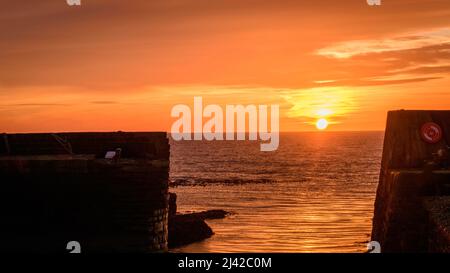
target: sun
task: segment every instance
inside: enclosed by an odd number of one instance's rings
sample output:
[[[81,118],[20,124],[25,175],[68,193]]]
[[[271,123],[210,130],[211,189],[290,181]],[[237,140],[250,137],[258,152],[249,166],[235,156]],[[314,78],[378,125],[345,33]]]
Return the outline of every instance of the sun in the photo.
[[[325,130],[328,126],[329,124],[327,120],[323,118],[322,118],[318,120],[317,120],[316,124],[316,128],[320,130]]]

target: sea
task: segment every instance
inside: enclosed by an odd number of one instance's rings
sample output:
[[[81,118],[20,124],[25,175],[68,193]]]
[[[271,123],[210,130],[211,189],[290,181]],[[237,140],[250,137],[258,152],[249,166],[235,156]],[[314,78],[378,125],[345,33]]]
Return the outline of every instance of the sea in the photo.
[[[384,132],[297,132],[295,133],[281,133],[278,150],[271,152],[262,152],[258,141],[171,141],[170,173],[171,191],[177,193],[177,204],[179,213],[217,209],[221,209],[231,212],[225,219],[206,220],[215,233],[210,239],[171,250],[175,252],[197,253],[214,252],[284,252],[299,252],[342,253],[365,252],[371,233],[374,203],[380,168]]]

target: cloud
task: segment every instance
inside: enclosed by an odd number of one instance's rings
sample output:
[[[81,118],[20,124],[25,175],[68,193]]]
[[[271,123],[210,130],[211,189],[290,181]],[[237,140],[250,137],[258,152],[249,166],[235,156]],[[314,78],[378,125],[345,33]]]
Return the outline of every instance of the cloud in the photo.
[[[392,85],[407,84],[411,83],[429,81],[448,77],[450,70],[450,35],[446,41],[439,39],[439,44],[435,44],[424,46],[419,46],[419,44],[413,44],[419,47],[409,48],[405,48],[401,45],[396,47],[394,43],[389,46],[389,50],[385,48],[380,48],[371,51],[370,47],[364,50],[365,53],[357,54],[342,58],[318,55],[322,57],[321,72],[326,75],[327,80],[317,80],[313,82],[317,86],[371,86]],[[415,41],[424,36],[418,35],[408,36],[410,41]],[[450,33],[446,31],[435,31],[431,33]]]
[[[345,80],[335,81],[328,83],[321,84],[320,86],[339,87],[348,87],[369,86],[375,86],[392,85],[407,84],[411,83],[429,81],[444,78],[442,77],[409,77],[407,76],[403,78],[384,76],[376,77],[360,79]]]
[[[34,86],[65,86],[86,88],[98,93],[121,92],[157,85],[254,85],[287,88],[307,88],[314,81],[323,79],[321,74],[332,74],[336,67],[332,65],[322,67],[324,55],[312,55],[311,52],[350,42],[342,51],[338,47],[333,53],[346,55],[349,48],[364,52],[362,47],[367,45],[370,52],[387,53],[387,50],[412,48],[410,46],[424,46],[437,42],[439,34],[435,30],[450,26],[450,9],[447,0],[432,0],[426,1],[406,0],[386,1],[380,9],[368,7],[364,0],[345,1],[325,0],[317,1],[201,0],[136,0],[132,2],[119,0],[107,0],[85,1],[81,7],[74,8],[67,6],[64,0],[39,0],[31,7],[28,0],[3,1],[0,13],[0,85],[8,88]],[[382,38],[381,51],[374,44],[381,37],[389,38]],[[389,42],[397,44],[397,48],[390,48]],[[355,45],[350,41],[366,41]],[[407,31],[406,35],[395,35]]]
[[[17,104],[0,104],[0,106],[5,107],[49,107],[58,106],[56,107],[63,106],[70,106],[71,104],[53,103],[19,103]]]
[[[322,48],[317,51],[318,55],[335,58],[350,58],[356,55],[362,55],[374,53],[379,53],[415,49],[444,44],[449,43],[450,39],[450,27],[441,29],[404,35],[390,38],[369,40],[351,41],[342,42],[328,47]]]
[[[450,65],[422,65],[414,67],[409,67],[405,69],[396,72],[399,72],[411,74],[450,74]]]

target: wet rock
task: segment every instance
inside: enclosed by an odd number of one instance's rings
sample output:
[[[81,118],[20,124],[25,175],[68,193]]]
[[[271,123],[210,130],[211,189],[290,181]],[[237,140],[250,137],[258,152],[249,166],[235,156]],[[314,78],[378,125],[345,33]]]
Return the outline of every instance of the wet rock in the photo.
[[[169,248],[171,248],[189,244],[206,239],[210,237],[214,234],[212,230],[206,223],[203,219],[198,216],[193,215],[189,214],[181,214],[173,216],[169,219],[169,227],[168,244]]]
[[[274,183],[277,181],[270,179],[238,179],[240,178],[234,179],[211,179],[207,178],[205,179],[174,179],[170,181],[170,187],[189,186],[207,186],[212,184],[219,185],[230,186],[234,185],[255,184],[259,184]]]
[[[230,213],[224,210],[209,210],[205,211],[192,213],[190,215],[199,217],[200,218],[204,220],[209,219],[222,219],[229,215]]]
[[[179,247],[185,245],[204,240],[211,237],[214,233],[213,231],[205,221],[207,219],[221,219],[225,217],[231,213],[223,210],[209,210],[205,211],[185,214],[178,214],[174,215],[169,218],[169,231],[168,244],[169,248]]]
[[[176,204],[177,197],[176,193],[174,193],[170,192],[169,195],[169,217],[172,217],[176,215],[177,207],[177,202]]]

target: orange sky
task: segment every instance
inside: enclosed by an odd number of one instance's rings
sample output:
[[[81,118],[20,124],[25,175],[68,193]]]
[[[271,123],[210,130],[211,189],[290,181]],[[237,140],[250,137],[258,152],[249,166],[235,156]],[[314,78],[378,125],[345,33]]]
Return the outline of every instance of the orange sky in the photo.
[[[174,120],[170,115],[171,107],[178,103],[193,104],[193,96],[202,96],[207,104],[280,104],[280,127],[282,131],[315,130],[314,122],[323,115],[330,121],[329,130],[383,130],[387,111],[395,109],[450,109],[450,0],[383,0],[381,7],[369,7],[365,0],[269,1],[251,0],[170,0],[158,1],[82,0],[82,7],[68,7],[64,0],[33,1],[19,0],[12,1],[0,0],[0,132],[96,131],[115,130],[147,131],[152,130],[168,130]]]

